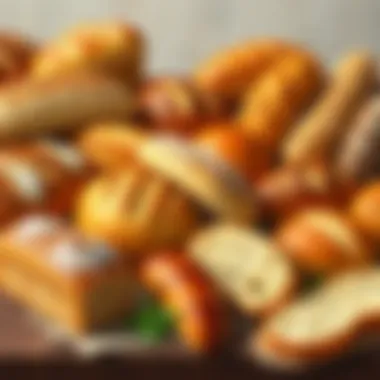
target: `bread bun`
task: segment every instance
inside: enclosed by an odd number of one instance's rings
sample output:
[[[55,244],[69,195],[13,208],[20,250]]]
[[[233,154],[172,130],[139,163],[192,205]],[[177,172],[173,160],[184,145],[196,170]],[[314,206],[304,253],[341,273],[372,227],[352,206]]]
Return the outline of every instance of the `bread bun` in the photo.
[[[315,274],[331,274],[349,267],[359,267],[368,264],[371,259],[371,253],[369,247],[352,225],[347,217],[338,212],[322,208],[318,209],[311,209],[303,211],[280,224],[275,232],[274,237],[276,243],[295,264],[305,272]]]
[[[138,29],[123,22],[109,21],[84,25],[70,30],[56,40],[46,46],[36,57],[32,69],[32,76],[39,78],[55,77],[64,74],[81,71],[99,71],[107,75],[111,75],[125,84],[134,85],[141,79],[145,46],[143,37]]]
[[[199,221],[197,211],[183,193],[170,184],[167,180],[136,165],[132,165],[128,170],[99,178],[88,184],[79,198],[76,213],[77,225],[85,234],[102,239],[126,256],[145,254],[157,249],[178,248],[198,225]]]
[[[106,171],[120,170],[130,165],[131,161],[136,159],[139,150],[146,138],[146,133],[134,125],[112,122],[96,123],[88,127],[77,139],[77,144],[79,148],[88,161],[96,167]]]

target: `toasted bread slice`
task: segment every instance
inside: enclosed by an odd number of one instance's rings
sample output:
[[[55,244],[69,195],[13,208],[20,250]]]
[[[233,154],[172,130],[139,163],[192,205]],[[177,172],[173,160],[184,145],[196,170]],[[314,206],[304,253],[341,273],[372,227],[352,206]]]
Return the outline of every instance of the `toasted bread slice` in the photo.
[[[189,243],[189,253],[192,259],[206,271],[224,293],[231,298],[238,308],[247,313],[255,315],[263,315],[271,312],[280,307],[292,297],[296,283],[296,277],[292,267],[287,259],[264,235],[231,225],[226,224],[212,227],[199,233]]]

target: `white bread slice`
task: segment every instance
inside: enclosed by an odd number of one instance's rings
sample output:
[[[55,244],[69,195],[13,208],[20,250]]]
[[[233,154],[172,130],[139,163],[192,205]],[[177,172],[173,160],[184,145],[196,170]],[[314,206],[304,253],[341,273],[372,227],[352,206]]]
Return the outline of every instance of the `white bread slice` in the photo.
[[[170,136],[157,136],[144,143],[140,151],[140,158],[146,165],[172,181],[209,212],[225,221],[244,222],[244,223],[252,221],[255,211],[253,195],[253,190],[238,173],[225,162],[218,157],[184,140]]]
[[[197,234],[188,244],[188,251],[190,256],[214,281],[219,288],[243,311],[251,315],[261,316],[272,312],[280,307],[290,299],[294,293],[296,285],[296,277],[290,262],[284,254],[280,251],[262,234],[229,224],[223,224],[208,228]]]
[[[293,303],[265,322],[254,336],[252,343],[253,352],[260,362],[269,362],[280,367],[305,366],[331,360],[351,350],[359,343],[366,334],[378,332],[380,323],[380,267],[353,270],[340,274],[314,293]]]

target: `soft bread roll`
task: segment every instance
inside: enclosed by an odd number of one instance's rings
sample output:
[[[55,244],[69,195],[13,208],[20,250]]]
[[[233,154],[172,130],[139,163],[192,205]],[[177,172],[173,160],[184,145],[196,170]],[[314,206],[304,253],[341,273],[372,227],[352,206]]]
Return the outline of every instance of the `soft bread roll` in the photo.
[[[349,207],[349,215],[352,221],[360,232],[370,239],[377,243],[380,243],[380,212],[379,208],[380,204],[380,182],[377,181],[361,188],[355,195]]]
[[[205,60],[194,72],[194,80],[198,87],[203,91],[223,100],[232,101],[238,100],[245,92],[252,83],[268,68],[280,59],[290,48],[287,43],[274,39],[261,39],[263,40],[249,41],[226,49]]]
[[[371,253],[368,245],[350,221],[348,217],[341,213],[323,208],[315,208],[302,211],[280,224],[275,233],[274,238],[277,244],[283,251],[299,267],[303,270],[310,273],[317,273],[330,274],[351,267],[359,267],[368,264],[371,260]]]
[[[258,332],[253,334],[252,343],[252,350],[254,355],[261,362],[266,362],[283,369],[288,369],[310,365],[332,360],[352,349],[365,337],[378,332],[380,309],[380,269],[376,267],[342,273],[330,281],[313,293],[292,303],[260,326]]]
[[[188,250],[190,256],[210,277],[215,283],[242,311],[251,315],[262,316],[272,312],[283,306],[294,295],[296,284],[296,275],[287,257],[270,242],[264,235],[245,229],[231,225],[218,225],[199,232],[189,241]]]
[[[251,222],[255,212],[253,193],[248,183],[225,162],[217,156],[183,140],[169,137],[155,137],[141,147],[140,156],[142,162],[172,182],[191,197],[197,203],[205,208],[208,213],[225,220],[232,220],[245,223]]]
[[[143,61],[145,53],[145,45],[143,37],[139,30],[122,22],[114,21],[98,22],[77,27],[70,30],[56,40],[48,44],[36,57],[33,64],[31,76],[41,78],[49,78],[73,72],[95,70],[115,78],[125,84],[134,85],[141,79]]]
[[[136,159],[140,148],[146,138],[146,133],[134,125],[111,122],[96,123],[86,128],[84,132],[80,134],[77,140],[77,145],[85,157],[96,167],[106,171],[111,171],[125,168],[129,166],[131,162]]]
[[[184,343],[192,349],[198,352],[209,351],[218,347],[225,335],[225,317],[221,300],[211,284],[199,270],[190,260],[180,253],[163,251],[145,259],[140,265],[140,278],[145,287],[159,297],[165,306],[172,314],[176,321],[179,334]]]
[[[77,226],[87,235],[102,239],[119,251],[121,255],[130,256],[148,254],[157,249],[178,248],[198,226],[199,222],[197,210],[184,194],[165,179],[138,165],[131,165],[130,169],[110,175],[106,175],[89,183],[79,197],[76,213]]]
[[[304,165],[315,160],[327,160],[331,154],[343,133],[363,103],[372,93],[376,84],[376,66],[373,58],[366,53],[354,52],[344,57],[337,65],[330,85],[318,101],[285,140],[282,149],[283,158],[285,162],[300,165]]]
[[[93,329],[112,324],[123,319],[130,308],[133,288],[129,269],[115,252],[99,241],[85,238],[58,218],[37,214],[22,219],[6,228],[0,235],[0,283],[3,291],[34,311],[50,318],[68,329],[81,334]]]
[[[363,106],[353,124],[346,134],[337,151],[337,156],[335,159],[335,171],[340,180],[351,183],[357,186],[375,179],[380,176],[380,158],[378,153],[380,146],[380,97],[376,97],[371,99]]]
[[[273,154],[277,152],[277,148],[285,134],[318,93],[324,81],[323,69],[318,61],[306,52],[300,50],[288,54],[274,66],[265,72],[258,82],[251,85],[244,96],[237,116],[237,120],[245,134],[252,140],[264,146]]]
[[[4,87],[0,92],[0,141],[11,140],[61,131],[71,131],[79,128],[84,125],[104,119],[125,119],[131,112],[131,100],[129,92],[120,84],[108,78],[88,73],[79,75],[70,75],[57,78],[35,80],[27,80]]]

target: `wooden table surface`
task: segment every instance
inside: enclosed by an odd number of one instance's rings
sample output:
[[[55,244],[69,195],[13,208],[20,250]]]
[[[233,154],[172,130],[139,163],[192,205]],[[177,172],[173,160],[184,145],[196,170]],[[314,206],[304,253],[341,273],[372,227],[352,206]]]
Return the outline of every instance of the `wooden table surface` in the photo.
[[[309,379],[378,379],[380,375],[380,350],[364,351],[333,364],[304,373],[287,375],[276,373],[271,370],[260,367],[252,361],[232,351],[205,358],[196,357],[191,355],[182,348],[175,344],[164,346],[156,346],[143,352],[134,353],[130,351],[122,355],[101,357],[96,360],[84,360],[77,356],[69,344],[59,344],[47,338],[36,324],[32,322],[25,310],[4,296],[0,294],[0,356],[1,360],[0,373],[0,378],[10,380],[18,376],[24,379],[27,374],[31,378],[39,377],[51,379],[54,373],[54,378],[74,378],[108,379],[121,377],[129,379],[135,377],[139,379],[155,377],[169,379],[203,379],[244,378],[269,380],[274,379],[298,378]],[[2,373],[8,376],[1,377]]]

